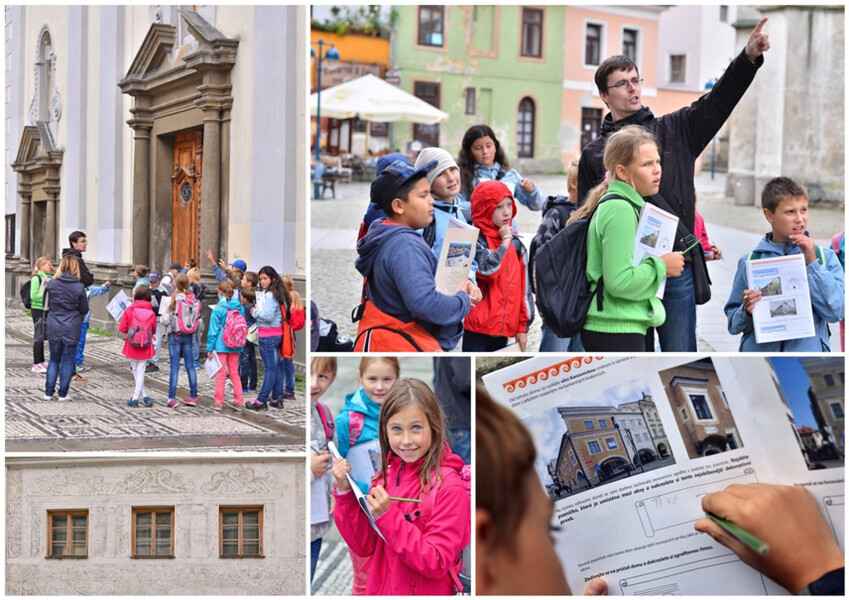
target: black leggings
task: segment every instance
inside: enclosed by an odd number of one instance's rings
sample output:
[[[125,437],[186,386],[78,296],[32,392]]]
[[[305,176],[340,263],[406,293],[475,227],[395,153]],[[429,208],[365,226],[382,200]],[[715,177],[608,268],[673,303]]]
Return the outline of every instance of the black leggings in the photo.
[[[586,351],[640,352],[645,352],[645,334],[641,334],[623,333],[619,334],[598,332],[587,330],[581,330],[581,341]]]
[[[44,341],[33,341],[33,364],[40,364],[45,362],[44,347]],[[44,310],[31,308],[33,322],[34,326],[37,321],[43,317],[47,317]],[[46,333],[46,326],[45,331]]]

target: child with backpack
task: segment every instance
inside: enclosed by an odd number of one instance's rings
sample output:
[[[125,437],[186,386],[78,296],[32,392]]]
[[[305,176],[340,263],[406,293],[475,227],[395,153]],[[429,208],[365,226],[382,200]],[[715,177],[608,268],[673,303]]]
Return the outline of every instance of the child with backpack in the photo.
[[[192,356],[194,363],[194,369],[200,369],[199,359],[200,357],[199,350],[199,338],[205,327],[202,311],[202,305],[207,293],[207,286],[201,282],[201,276],[200,271],[197,267],[193,267],[186,273],[189,278],[189,290],[201,304],[201,310],[199,314],[199,320],[192,339]]]
[[[140,285],[133,290],[134,302],[127,307],[122,316],[119,326],[119,332],[127,334],[122,351],[123,355],[130,359],[135,385],[132,397],[126,402],[127,406],[134,408],[138,407],[140,399],[146,408],[154,405],[154,399],[147,395],[144,387],[145,371],[147,362],[154,354],[153,336],[156,330],[156,316],[152,310],[150,288],[145,285]]]
[[[244,404],[246,408],[254,411],[267,410],[269,406],[283,408],[283,358],[280,354],[284,330],[283,323],[284,316],[283,311],[290,303],[289,295],[277,272],[272,266],[266,265],[261,268],[258,276],[260,288],[256,292],[256,304],[251,312],[258,326],[258,345],[264,368],[264,374],[261,388],[257,398]]]
[[[359,446],[361,450],[376,452],[377,448],[379,416],[380,409],[389,391],[400,377],[400,363],[396,357],[363,357],[360,362],[357,372],[357,378],[360,385],[357,391],[346,395],[344,406],[336,417],[337,435],[337,446],[342,457],[347,457],[352,447]],[[353,567],[352,595],[363,595],[365,591],[368,565],[368,559],[363,559],[352,551],[350,554]],[[369,472],[354,472],[352,476],[363,493],[368,493],[371,478],[376,470],[376,464],[375,469]]]
[[[460,588],[461,554],[470,537],[470,500],[467,481],[462,479],[463,461],[452,452],[444,440],[444,416],[435,395],[423,381],[408,379],[396,383],[387,395],[379,414],[380,468],[373,478],[366,501],[384,540],[372,529],[345,476],[352,468],[344,457],[334,462],[332,472],[336,480],[334,521],[353,554],[371,559],[365,591],[366,595],[452,595]]]
[[[432,249],[436,257],[440,256],[446,232],[452,217],[463,223],[468,223],[456,197],[460,192],[460,173],[457,164],[452,156],[446,151],[440,148],[428,147],[420,152],[414,164],[417,169],[435,161],[438,165],[426,175],[434,201],[433,221],[423,230],[422,235],[424,239]]]
[[[223,407],[225,381],[229,375],[233,388],[235,405],[240,408],[244,403],[242,392],[241,380],[238,374],[239,355],[246,342],[247,336],[247,326],[244,309],[239,299],[235,297],[233,288],[229,281],[221,281],[218,286],[219,302],[212,311],[207,339],[207,351],[209,356],[216,352],[222,366],[215,376],[215,406],[219,409]]]
[[[306,311],[300,296],[294,288],[294,282],[291,276],[287,275],[281,275],[281,281],[290,297],[289,314],[289,324],[293,332],[303,329],[306,319]],[[291,399],[295,397],[295,377],[294,366],[292,358],[287,358],[283,357],[283,372],[284,384],[283,399]]]
[[[664,306],[656,295],[665,276],[680,276],[684,267],[684,256],[679,252],[671,252],[660,257],[648,256],[634,266],[634,243],[643,197],[655,194],[659,191],[661,170],[657,144],[651,133],[636,125],[623,128],[609,137],[604,151],[604,164],[611,178],[593,188],[586,202],[570,217],[569,224],[588,217],[586,276],[595,295],[590,305],[581,333],[582,346],[588,351],[644,352],[646,347],[645,338],[648,328],[662,324],[666,317]]]
[[[762,192],[762,206],[764,215],[772,228],[757,245],[753,252],[740,258],[729,298],[724,308],[728,321],[728,331],[733,335],[742,333],[739,350],[762,352],[831,352],[828,324],[844,319],[844,271],[832,249],[818,247],[807,232],[808,212],[808,195],[804,186],[788,177],[776,177],[766,183]],[[749,288],[746,273],[746,261],[799,254],[804,256],[815,331],[813,336],[779,341],[756,343],[752,311],[762,297],[761,290]]]
[[[457,199],[468,220],[472,222],[471,194],[480,182],[488,180],[500,180],[509,187],[514,198],[531,210],[538,211],[543,207],[543,197],[531,179],[525,178],[507,163],[506,155],[492,129],[483,123],[471,127],[465,132],[457,161],[461,175],[461,188]]]
[[[484,298],[470,312],[464,322],[463,352],[490,352],[506,347],[509,338],[515,337],[521,351],[526,349],[529,318],[525,300],[527,278],[524,261],[513,242],[512,220],[516,214],[516,205],[510,189],[501,181],[482,181],[474,190],[471,197],[473,224],[480,230],[475,255],[477,266],[476,277]]]
[[[181,401],[187,405],[197,406],[197,376],[192,355],[193,339],[195,335],[199,319],[200,303],[189,290],[189,280],[186,274],[179,273],[174,277],[175,291],[171,296],[170,300],[162,305],[159,319],[163,327],[162,335],[167,336],[168,342],[170,365],[168,403],[168,408],[175,408],[179,403],[176,394],[180,365],[180,360],[182,356],[188,376],[190,395]]]
[[[243,393],[256,391],[258,376],[258,369],[256,353],[258,338],[258,328],[251,312],[256,304],[256,294],[254,286],[242,286],[240,300],[245,311],[248,332],[246,344],[239,356],[239,372]]]
[[[24,306],[30,309],[34,327],[33,348],[33,362],[31,370],[36,373],[47,373],[47,362],[45,361],[44,344],[46,337],[46,312],[43,305],[44,295],[44,286],[48,280],[52,278],[53,268],[51,261],[48,257],[43,256],[36,259],[35,268],[31,280],[23,285],[21,290]]]
[[[329,511],[332,504],[332,488],[334,480],[330,471],[331,456],[327,449],[327,442],[336,440],[334,419],[328,406],[318,401],[333,382],[337,371],[337,359],[333,357],[312,357],[310,365],[310,396],[311,400],[310,419],[310,443],[312,451],[310,455],[310,468],[313,482],[324,480],[323,492]],[[310,582],[313,579],[321,548],[323,535],[330,529],[333,520],[329,520],[311,523],[311,547]],[[320,493],[315,486],[311,493]]]

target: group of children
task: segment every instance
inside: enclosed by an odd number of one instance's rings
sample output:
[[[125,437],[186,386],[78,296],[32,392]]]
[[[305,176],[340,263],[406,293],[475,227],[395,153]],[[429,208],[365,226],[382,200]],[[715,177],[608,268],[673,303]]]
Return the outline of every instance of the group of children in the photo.
[[[345,397],[345,404],[335,421],[328,407],[319,401],[337,376],[337,358],[324,356],[312,358],[310,373],[311,421],[311,469],[313,482],[324,481],[324,488],[312,493],[324,493],[329,511],[327,520],[311,524],[311,579],[315,574],[323,537],[333,521],[349,548],[353,569],[352,595],[448,595],[464,591],[460,576],[463,566],[463,550],[470,540],[470,469],[446,442],[446,421],[440,404],[430,386],[417,379],[401,379],[398,359],[390,357],[362,357],[357,372],[359,389]],[[364,471],[363,460],[355,461],[355,471],[347,458],[354,453],[379,455],[379,461]],[[327,443],[335,442],[341,457],[333,461]],[[357,492],[364,494],[369,516],[358,502]],[[355,492],[348,477],[360,488]],[[380,534],[370,524],[375,523]]]
[[[645,351],[647,333],[676,315],[669,315],[656,295],[667,277],[680,277],[685,267],[684,252],[671,252],[634,263],[634,239],[644,198],[658,193],[662,172],[657,142],[649,131],[632,124],[608,137],[603,155],[608,178],[594,189],[582,206],[558,207],[556,202],[545,202],[533,182],[510,169],[494,132],[483,124],[467,130],[457,162],[442,148],[425,148],[412,166],[399,153],[380,158],[371,188],[371,203],[361,226],[356,269],[366,278],[355,349],[359,351],[450,351],[462,340],[463,351],[486,352],[502,349],[513,339],[524,352],[533,308],[526,252],[515,231],[516,200],[532,210],[546,209],[538,237],[546,240],[578,220],[588,220],[586,272],[589,288],[601,297],[590,304],[581,333],[570,339],[556,337],[544,326],[544,351]],[[817,335],[778,343],[755,343],[751,312],[761,294],[747,287],[745,269],[751,254],[740,258],[732,292],[725,308],[731,335],[742,334],[740,351],[830,351],[828,323],[844,320],[844,270],[838,256],[829,248],[818,248],[807,234],[807,193],[803,185],[780,176],[767,183],[762,194],[763,212],[772,229],[752,254],[761,257],[804,253]],[[435,273],[450,217],[473,224],[479,231],[471,273],[453,294],[437,290]],[[709,241],[703,222],[697,215],[697,232],[706,261],[722,258],[722,250]],[[570,187],[577,178],[576,167],[569,172]]]
[[[207,360],[216,356],[221,366],[215,374],[214,405],[219,409],[224,406],[225,386],[228,379],[232,387],[235,406],[257,411],[283,407],[284,400],[295,398],[295,381],[293,359],[295,347],[294,331],[304,326],[305,309],[291,277],[279,274],[272,266],[264,266],[257,272],[248,271],[245,261],[237,260],[229,265],[213,261],[215,277],[218,281],[217,300],[209,316],[206,339]],[[136,280],[132,293],[132,302],[120,317],[119,332],[126,334],[122,352],[129,360],[135,383],[128,407],[153,406],[155,401],[144,387],[145,374],[159,370],[159,358],[162,341],[167,339],[170,370],[167,406],[173,408],[180,404],[196,407],[198,398],[197,371],[200,367],[200,339],[203,327],[203,300],[208,293],[195,260],[182,265],[173,262],[165,275],[138,264],[133,271]],[[36,271],[30,284],[31,310],[36,329],[33,347],[33,372],[45,372],[44,353],[44,333],[39,334],[39,322],[43,322],[46,312],[42,302],[44,288],[53,271],[50,259],[43,257],[36,261]],[[177,389],[181,358],[188,376],[189,396],[178,400]],[[244,393],[257,391],[258,374],[257,347],[263,362],[264,376],[257,397],[245,403]],[[82,364],[88,313],[83,324],[77,363],[79,369]],[[86,291],[91,296],[107,293],[110,281],[101,286],[90,286]]]

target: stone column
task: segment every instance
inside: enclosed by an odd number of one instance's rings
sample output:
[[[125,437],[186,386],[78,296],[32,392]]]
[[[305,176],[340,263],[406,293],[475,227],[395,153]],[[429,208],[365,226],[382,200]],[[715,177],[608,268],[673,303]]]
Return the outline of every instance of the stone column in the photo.
[[[20,262],[29,264],[32,257],[31,248],[31,191],[28,187],[25,191],[19,188],[19,194],[21,197],[21,216],[20,229],[21,233],[20,248]]]
[[[57,197],[51,194],[46,202],[45,210],[44,255],[58,262],[59,256],[57,249],[57,205],[58,207]]]
[[[205,254],[206,250],[211,250],[215,256],[223,256],[223,250],[220,246],[221,237],[220,230],[227,225],[221,223],[221,189],[220,184],[221,170],[221,129],[220,108],[217,103],[211,103],[205,100],[200,102],[200,107],[203,112],[203,177],[201,187],[201,214],[200,233],[201,257]]]
[[[150,179],[151,175],[150,158],[150,139],[153,120],[148,114],[142,112],[137,109],[132,109],[135,117],[128,122],[134,133],[133,197],[132,232],[132,263],[137,264],[148,264],[150,245],[152,230],[150,203]]]

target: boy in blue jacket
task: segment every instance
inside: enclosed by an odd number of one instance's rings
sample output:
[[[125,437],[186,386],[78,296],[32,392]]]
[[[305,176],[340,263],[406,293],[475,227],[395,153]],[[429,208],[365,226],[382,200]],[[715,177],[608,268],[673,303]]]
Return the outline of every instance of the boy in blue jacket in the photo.
[[[426,175],[436,166],[434,162],[417,169],[401,161],[394,161],[371,184],[371,200],[385,211],[387,217],[372,223],[366,235],[358,242],[356,268],[367,279],[365,311],[359,326],[357,349],[367,351],[393,351],[414,349],[403,340],[412,337],[420,348],[426,350],[449,350],[456,346],[463,332],[462,324],[474,301],[480,300],[480,291],[467,279],[453,296],[437,292],[434,277],[437,265],[437,258],[416,230],[425,228],[433,219],[434,205]]]
[[[830,352],[828,323],[844,319],[844,274],[838,259],[832,249],[817,247],[806,231],[808,216],[808,199],[805,187],[788,177],[777,177],[766,183],[762,193],[762,206],[765,217],[772,227],[772,231],[766,234],[753,252],[740,258],[731,293],[724,310],[728,319],[728,330],[733,335],[743,333],[740,345],[740,351],[777,352]],[[794,254],[804,254],[816,334],[811,337],[764,343],[756,343],[751,311],[762,296],[761,291],[747,288],[746,263],[751,257],[768,258]]]

